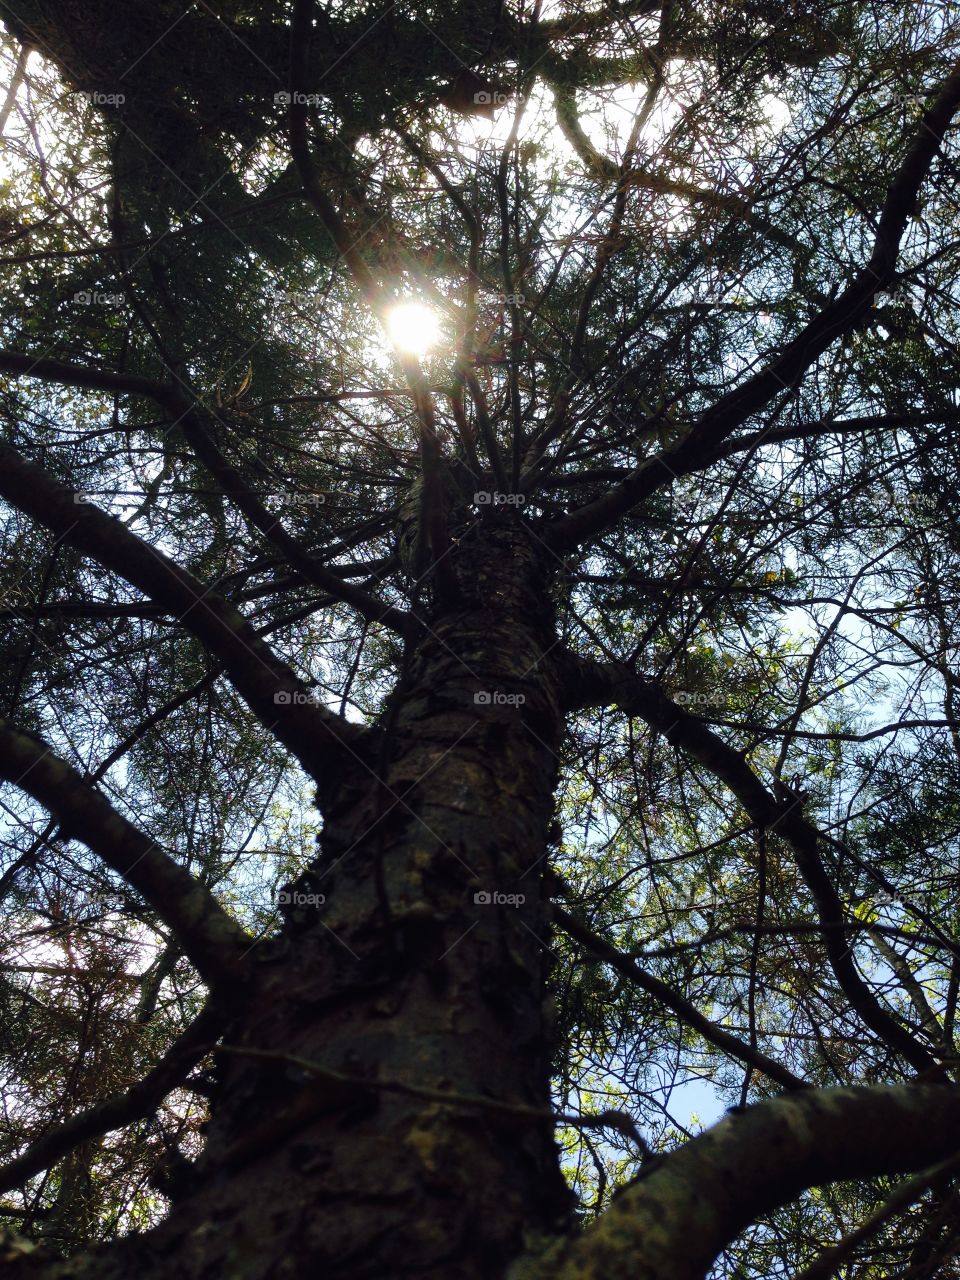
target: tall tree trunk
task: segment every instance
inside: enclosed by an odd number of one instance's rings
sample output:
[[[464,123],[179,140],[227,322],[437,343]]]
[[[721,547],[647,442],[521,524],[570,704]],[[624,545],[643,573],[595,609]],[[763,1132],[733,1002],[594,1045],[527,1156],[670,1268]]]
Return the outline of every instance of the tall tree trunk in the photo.
[[[533,1234],[563,1227],[571,1202],[560,1175],[549,1109],[548,915],[541,889],[561,721],[548,584],[537,550],[518,523],[498,513],[462,539],[453,556],[462,598],[456,611],[436,618],[407,655],[405,675],[389,703],[376,760],[360,761],[320,798],[326,814],[320,853],[311,871],[286,891],[284,933],[258,949],[257,977],[223,1044],[220,1087],[203,1156],[166,1221],[155,1231],[96,1259],[98,1275],[222,1276],[242,1280],[270,1277],[499,1277]],[[329,1075],[312,1072],[289,1058],[315,1064]],[[470,1098],[445,1103],[431,1092]]]

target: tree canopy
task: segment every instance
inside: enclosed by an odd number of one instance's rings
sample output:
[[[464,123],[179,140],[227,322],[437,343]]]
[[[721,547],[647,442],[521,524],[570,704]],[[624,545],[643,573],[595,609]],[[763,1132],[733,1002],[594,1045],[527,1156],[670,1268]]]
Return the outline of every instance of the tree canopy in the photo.
[[[225,1051],[211,991],[243,988],[247,963],[339,895],[355,911],[348,873],[410,930],[430,913],[413,891],[401,914],[379,858],[317,872],[317,841],[362,800],[356,775],[393,779],[363,834],[431,789],[434,755],[387,774],[396,735],[422,715],[422,638],[448,652],[470,703],[450,743],[521,719],[536,760],[501,781],[504,809],[515,803],[519,873],[499,883],[463,881],[472,903],[506,920],[542,893],[546,915],[519,920],[537,945],[489,978],[549,1006],[542,1042],[573,1227],[525,1276],[957,1277],[960,1110],[955,1079],[960,962],[960,214],[957,203],[960,22],[950,3],[871,0],[599,0],[595,3],[218,3],[6,0],[0,189],[0,671],[2,1204],[10,1263],[42,1269],[161,1223],[199,1157]],[[628,1230],[690,1239],[691,1261],[633,1271],[622,1206],[667,1169],[684,1192]],[[437,779],[433,804],[466,814],[483,787],[464,764],[461,793]],[[552,812],[539,837],[524,825],[531,776]],[[473,593],[492,611],[489,634],[460,627]],[[484,686],[484,644],[514,681]],[[489,538],[501,538],[517,580],[491,564]],[[326,1066],[328,1087],[346,1087],[343,1065]]]

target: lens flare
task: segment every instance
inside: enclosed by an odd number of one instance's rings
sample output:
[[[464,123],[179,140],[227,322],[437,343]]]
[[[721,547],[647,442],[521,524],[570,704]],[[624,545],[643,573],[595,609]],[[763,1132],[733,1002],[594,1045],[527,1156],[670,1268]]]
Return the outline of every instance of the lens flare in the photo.
[[[430,308],[420,303],[411,302],[398,305],[390,311],[387,317],[387,329],[391,340],[400,351],[417,356],[425,355],[437,345],[441,337],[439,318]]]

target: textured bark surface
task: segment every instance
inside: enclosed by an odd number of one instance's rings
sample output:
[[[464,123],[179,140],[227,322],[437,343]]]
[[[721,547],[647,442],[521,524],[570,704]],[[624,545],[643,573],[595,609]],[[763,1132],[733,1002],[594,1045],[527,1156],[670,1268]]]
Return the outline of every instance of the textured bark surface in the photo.
[[[748,1044],[640,966],[657,952],[620,956],[575,917],[556,916],[573,938],[718,1048],[792,1091],[791,1097],[745,1110],[644,1168],[589,1231],[574,1233],[550,1116],[550,914],[543,879],[564,714],[591,705],[639,718],[789,848],[814,903],[834,975],[852,1014],[927,1080],[936,1059],[857,971],[845,881],[835,887],[819,853],[824,837],[790,789],[769,791],[749,754],[630,669],[576,660],[573,650],[602,651],[586,618],[562,658],[550,598],[561,555],[579,558],[571,577],[617,586],[588,607],[624,611],[623,650],[645,667],[662,642],[628,616],[650,563],[664,574],[648,595],[662,620],[709,568],[698,609],[708,618],[736,540],[759,529],[751,487],[725,501],[711,523],[730,517],[730,546],[701,537],[698,507],[669,546],[659,501],[684,501],[683,481],[760,445],[852,430],[850,418],[779,425],[783,399],[839,341],[875,325],[881,292],[925,277],[900,249],[912,219],[937,227],[923,192],[960,99],[958,66],[851,201],[850,251],[816,264],[816,226],[832,227],[834,205],[777,182],[728,186],[725,164],[692,162],[698,137],[735,138],[754,108],[727,71],[761,44],[777,73],[847,51],[834,14],[828,31],[813,10],[782,35],[775,5],[681,7],[632,1],[538,21],[493,0],[450,6],[339,6],[253,4],[117,6],[104,0],[10,0],[7,28],[54,63],[100,118],[89,139],[107,141],[115,192],[79,250],[55,248],[56,259],[103,260],[144,316],[143,285],[156,303],[149,345],[90,341],[91,328],[25,327],[26,350],[0,352],[4,372],[113,396],[115,429],[153,442],[156,423],[121,417],[119,397],[146,398],[164,413],[164,474],[172,430],[292,574],[404,638],[399,680],[374,731],[311,705],[308,688],[236,607],[84,498],[6,443],[0,450],[0,494],[57,542],[126,583],[202,645],[266,729],[316,778],[324,827],[316,863],[284,893],[276,935],[248,949],[201,892],[103,804],[66,794],[87,782],[50,758],[42,741],[6,730],[5,773],[142,894],[218,998],[213,1029],[198,1019],[209,1051],[228,1006],[205,1151],[195,1166],[176,1171],[170,1214],[156,1230],[67,1258],[0,1236],[0,1279],[387,1280],[700,1280],[740,1229],[811,1185],[915,1168],[948,1155],[960,1144],[960,1090],[922,1083],[893,1089],[817,1091],[758,1052],[752,1002]],[[400,361],[413,405],[366,445],[332,435],[331,470],[382,496],[376,519],[350,530],[345,516],[301,545],[257,495],[269,449],[325,426],[281,395],[283,360],[228,390],[218,348],[240,337],[248,320],[223,289],[224,329],[180,318],[235,268],[322,280],[333,263],[377,314],[408,253],[440,282],[467,281],[460,357],[436,387],[411,357]],[[514,131],[487,201],[485,170],[437,181],[467,231],[462,262],[445,216],[402,218],[408,190],[367,168],[368,140],[457,106],[450,94],[473,66],[545,82],[568,140],[606,193],[580,234],[553,238],[547,209],[526,218],[527,161]],[[717,328],[694,361],[708,303],[696,302],[690,328],[661,328],[663,285],[707,297],[738,258],[765,263],[773,245],[789,253],[795,309],[777,302],[774,347],[732,376]],[[665,147],[666,171],[639,141],[615,164],[583,132],[576,92],[647,81],[651,110],[671,58],[717,66]],[[884,61],[808,134],[811,190],[844,195],[851,169],[818,160],[848,112],[872,114],[898,77]],[[68,1249],[93,1233],[91,1152],[105,1125],[60,1165],[61,1193],[43,1234]],[[400,503],[396,560],[368,595],[336,560],[365,533],[373,540],[411,472],[418,429],[421,475]],[[635,188],[691,202],[690,244],[646,233],[626,199]],[[549,518],[525,522],[493,505],[468,516],[469,491],[488,466],[491,484]],[[875,383],[825,368],[809,403],[857,405]],[[485,336],[495,213],[501,220],[500,340]],[[363,343],[340,365],[335,343],[305,370],[319,389],[362,358]],[[904,104],[943,73],[939,57],[906,65]],[[627,21],[660,13],[655,45],[629,39]],[[249,183],[264,145],[278,164],[266,186]],[[408,627],[404,598],[419,615],[420,583],[438,604]],[[238,406],[252,383],[264,421]],[[289,478],[307,483],[327,446]],[[315,120],[304,99],[320,95],[331,108]],[[788,222],[773,227],[762,210],[790,208]],[[739,249],[735,223],[763,234]],[[161,361],[163,384],[135,372]],[[582,248],[585,290],[572,289]],[[149,279],[134,272],[149,243]],[[640,815],[656,792],[637,786]],[[542,290],[534,308],[514,289]],[[540,231],[556,257],[539,256]],[[178,382],[195,365],[198,386]]]
[[[559,734],[558,677],[551,665],[552,615],[535,545],[512,518],[496,513],[465,535],[453,554],[462,599],[457,612],[436,619],[408,655],[406,676],[387,707],[379,759],[361,761],[323,802],[326,812],[320,855],[311,871],[290,888],[283,933],[257,949],[256,979],[224,1040],[220,1087],[203,1156],[163,1225],[143,1238],[66,1265],[65,1275],[224,1277],[234,1280],[303,1277],[500,1277],[531,1236],[564,1228],[571,1202],[559,1172],[551,1121],[510,1112],[509,1105],[548,1111],[549,1008],[543,997],[549,958],[548,910],[541,894]],[[282,1055],[308,1060],[337,1079],[311,1074]],[[470,1096],[467,1105],[422,1096],[430,1091]]]
[[[703,1280],[721,1249],[762,1214],[796,1197],[803,1189],[839,1179],[868,1178],[888,1170],[892,1151],[901,1170],[920,1170],[949,1153],[955,1155],[960,1133],[960,1113],[956,1089],[937,1085],[911,1085],[803,1090],[732,1114],[664,1159],[651,1161],[638,1178],[615,1197],[609,1210],[579,1239],[560,1243],[537,1259],[524,1260],[510,1272],[510,1280]]]

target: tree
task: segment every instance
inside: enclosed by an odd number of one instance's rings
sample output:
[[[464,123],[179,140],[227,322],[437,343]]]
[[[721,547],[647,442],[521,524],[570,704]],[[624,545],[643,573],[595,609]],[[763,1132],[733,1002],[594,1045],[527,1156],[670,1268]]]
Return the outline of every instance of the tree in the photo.
[[[5,1276],[467,1278],[957,1275],[960,1094],[954,1081],[960,965],[957,459],[957,21],[949,5],[665,3],[401,5],[234,0],[212,7],[8,0],[2,233],[7,305],[2,330],[3,668],[0,775],[4,781],[3,1158]],[[698,1135],[681,1118],[691,1076],[730,1114]]]

